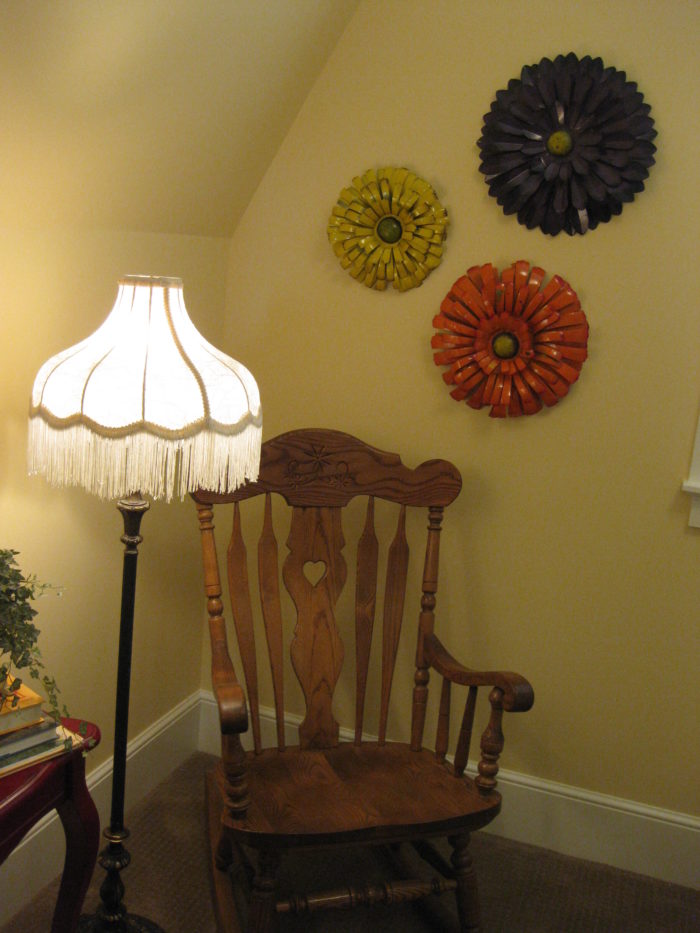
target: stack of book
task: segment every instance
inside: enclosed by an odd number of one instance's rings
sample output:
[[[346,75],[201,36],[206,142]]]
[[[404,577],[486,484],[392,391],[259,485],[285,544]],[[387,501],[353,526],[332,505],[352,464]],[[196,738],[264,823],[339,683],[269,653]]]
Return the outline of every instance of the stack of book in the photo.
[[[13,699],[9,696],[0,708],[0,777],[17,770],[53,757],[62,753],[80,742],[79,738],[59,724],[42,709],[43,698],[23,683],[15,693],[18,702],[13,703]]]

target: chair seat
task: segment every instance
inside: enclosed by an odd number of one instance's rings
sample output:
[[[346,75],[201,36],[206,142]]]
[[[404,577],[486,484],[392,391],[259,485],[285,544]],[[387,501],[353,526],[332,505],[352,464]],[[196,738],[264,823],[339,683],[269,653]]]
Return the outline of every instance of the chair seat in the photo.
[[[408,745],[396,743],[356,745],[345,743],[329,749],[287,748],[283,753],[274,748],[246,756],[251,801],[245,820],[225,820],[243,843],[257,847],[272,845],[286,847],[345,842],[381,842],[473,831],[489,823],[500,811],[501,799],[498,793],[482,796],[469,778],[455,778],[450,765],[437,759],[434,753],[426,750],[415,752]]]

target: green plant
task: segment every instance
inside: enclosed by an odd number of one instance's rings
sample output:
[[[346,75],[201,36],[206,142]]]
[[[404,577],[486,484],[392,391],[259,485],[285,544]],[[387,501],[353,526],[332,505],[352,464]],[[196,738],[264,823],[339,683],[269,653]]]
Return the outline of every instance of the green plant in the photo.
[[[59,711],[59,689],[54,678],[47,674],[37,642],[40,631],[32,621],[38,612],[30,603],[49,590],[57,590],[60,596],[60,589],[50,584],[38,582],[34,575],[24,576],[15,559],[17,551],[0,548],[0,709],[7,703],[15,706],[18,701],[15,691],[21,686],[22,680],[16,672],[26,669],[31,677],[41,682],[46,693],[49,713],[57,720],[61,713],[67,714],[65,707]]]

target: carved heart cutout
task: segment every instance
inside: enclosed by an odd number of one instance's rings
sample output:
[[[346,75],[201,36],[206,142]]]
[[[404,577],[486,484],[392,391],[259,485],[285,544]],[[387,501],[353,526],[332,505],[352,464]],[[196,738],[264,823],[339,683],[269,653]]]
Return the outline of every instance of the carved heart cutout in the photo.
[[[306,561],[303,566],[302,570],[305,577],[314,587],[318,585],[326,574],[327,564],[322,560],[316,561]]]

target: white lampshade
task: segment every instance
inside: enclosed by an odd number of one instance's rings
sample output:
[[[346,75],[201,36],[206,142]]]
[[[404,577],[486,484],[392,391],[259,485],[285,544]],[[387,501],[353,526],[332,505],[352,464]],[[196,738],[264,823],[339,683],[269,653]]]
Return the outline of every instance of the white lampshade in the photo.
[[[246,368],[208,343],[194,327],[185,309],[181,279],[146,276],[127,276],[121,279],[115,306],[102,325],[90,337],[47,361],[36,376],[31,399],[28,452],[30,473],[42,473],[54,485],[79,485],[104,498],[120,497],[136,492],[166,499],[200,488],[231,492],[245,481],[257,479],[263,418],[256,381]]]

